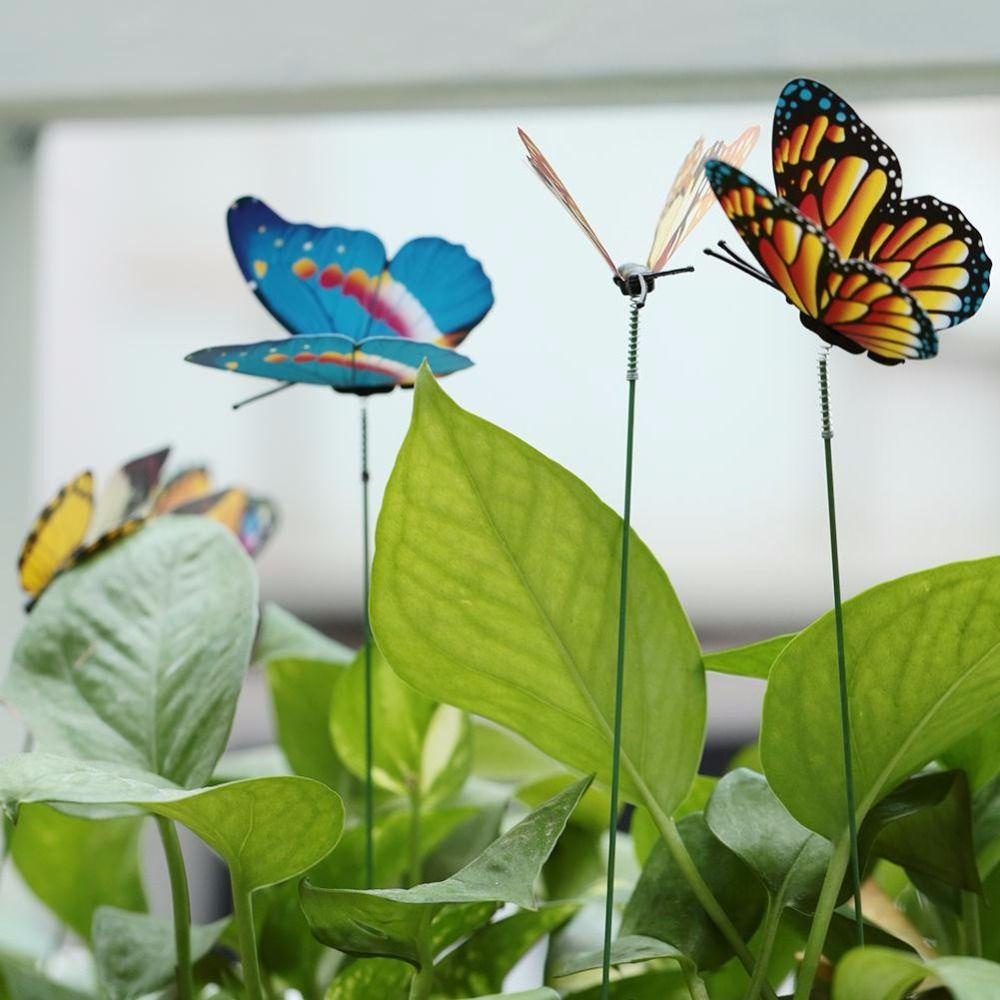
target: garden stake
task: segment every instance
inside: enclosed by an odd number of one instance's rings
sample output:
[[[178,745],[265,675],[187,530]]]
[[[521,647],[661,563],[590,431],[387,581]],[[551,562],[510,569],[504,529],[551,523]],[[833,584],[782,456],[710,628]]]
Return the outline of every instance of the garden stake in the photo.
[[[832,432],[830,414],[828,379],[828,360],[830,345],[824,345],[819,351],[818,366],[821,415],[821,431],[824,447],[834,605],[841,728],[848,826],[850,841],[850,861],[854,899],[856,935],[858,946],[864,945],[864,929],[861,896],[861,885],[851,747],[850,721],[844,640],[832,456]]]
[[[369,614],[370,566],[369,541],[369,484],[367,414],[367,401],[361,397],[361,461],[363,556],[363,606],[365,697],[365,870],[366,888],[372,888],[374,883],[373,860],[373,722],[372,689],[371,634]]]
[[[630,302],[626,376],[628,392],[622,542],[621,549],[619,610],[613,732],[609,833],[602,973],[602,999],[606,1000],[609,994],[611,949],[618,812],[620,757],[628,579],[628,566],[633,460],[635,399],[638,376],[637,360],[639,325],[639,311],[645,300],[646,288],[644,280],[641,296],[632,296]]]

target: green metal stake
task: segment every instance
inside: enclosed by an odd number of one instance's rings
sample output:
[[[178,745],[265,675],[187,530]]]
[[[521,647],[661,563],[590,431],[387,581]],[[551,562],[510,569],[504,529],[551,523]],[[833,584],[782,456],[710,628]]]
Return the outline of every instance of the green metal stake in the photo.
[[[612,930],[620,776],[620,758],[626,624],[633,459],[634,425],[636,385],[638,379],[637,362],[640,300],[632,299],[630,306],[626,378],[628,385],[628,403],[622,540],[621,549],[619,611],[613,734],[609,837],[602,973],[602,1000],[607,1000],[609,995]]]
[[[834,487],[832,452],[832,431],[830,417],[828,374],[828,357],[830,349],[829,344],[821,350],[818,361],[822,436],[824,445],[835,619],[841,727],[849,837],[851,855],[850,859],[854,900],[857,945],[864,945],[864,927],[861,897],[861,884],[852,760],[848,689],[845,654]]]
[[[363,509],[362,517],[363,537],[363,611],[365,690],[365,796],[364,800],[365,822],[365,887],[371,889],[374,883],[373,832],[373,716],[371,642],[371,634],[369,614],[370,566],[369,539],[370,535],[369,522],[368,418],[366,401],[362,397],[361,406],[361,474]]]

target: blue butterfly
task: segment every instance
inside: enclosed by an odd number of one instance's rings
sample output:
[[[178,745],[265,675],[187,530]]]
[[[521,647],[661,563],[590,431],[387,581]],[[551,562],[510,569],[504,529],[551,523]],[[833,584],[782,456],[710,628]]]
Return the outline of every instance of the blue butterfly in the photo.
[[[205,348],[187,356],[186,361],[281,381],[288,385],[301,382],[331,386],[334,390],[364,395],[412,384],[421,363],[426,361],[435,375],[448,375],[473,363],[453,350],[485,316],[494,302],[491,283],[480,264],[463,247],[433,236],[409,240],[389,262],[381,240],[371,232],[288,222],[257,198],[243,197],[230,207],[227,220],[230,240],[239,268],[253,293],[297,342],[268,342]]]

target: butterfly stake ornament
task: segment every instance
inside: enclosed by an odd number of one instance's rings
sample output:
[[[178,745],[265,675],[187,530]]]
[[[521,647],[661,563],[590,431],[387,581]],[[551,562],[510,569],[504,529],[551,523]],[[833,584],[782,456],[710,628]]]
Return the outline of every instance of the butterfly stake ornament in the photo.
[[[706,146],[704,139],[699,138],[683,161],[670,188],[656,228],[646,264],[628,263],[616,266],[605,246],[548,160],[524,130],[518,129],[530,166],[576,222],[611,270],[614,283],[630,300],[626,378],[628,389],[623,517],[620,565],[619,621],[613,715],[611,793],[602,972],[602,997],[607,998],[610,981],[610,960],[619,794],[619,771],[621,738],[632,482],[636,382],[638,378],[638,349],[639,313],[658,278],[693,271],[693,266],[666,269],[674,253],[703,217],[714,199],[703,169],[710,159],[718,156],[741,165],[756,144],[760,129],[752,125],[730,143],[718,141]]]
[[[365,643],[365,863],[367,888],[373,885],[373,733],[369,613],[370,535],[367,397],[412,385],[423,363],[439,378],[470,367],[472,361],[454,350],[488,313],[494,301],[491,283],[481,264],[462,247],[435,236],[408,240],[390,260],[381,239],[372,232],[289,222],[255,197],[242,197],[230,207],[226,221],[232,250],[247,286],[290,336],[284,339],[206,348],[186,356],[192,363],[276,381],[280,384],[234,405],[234,409],[300,384],[319,385],[360,397],[363,564],[363,616]]]
[[[161,475],[171,450],[167,447],[131,460],[118,469],[102,492],[95,498],[93,473],[85,470],[64,485],[40,513],[21,548],[18,564],[19,582],[29,597],[29,611],[56,577],[98,554],[139,529],[150,518],[171,513],[201,515],[218,521],[230,529],[253,558],[259,553],[275,529],[278,517],[272,502],[235,487],[213,492],[208,471],[202,468],[189,469],[177,474],[161,487]]]
[[[710,248],[704,252],[779,290],[798,311],[801,323],[824,341],[819,357],[821,428],[824,450],[835,616],[836,648],[847,815],[858,942],[864,940],[852,764],[847,668],[845,661],[833,471],[828,368],[829,352],[834,346],[888,366],[937,355],[939,334],[976,314],[989,288],[991,264],[980,234],[956,207],[931,196],[902,198],[903,176],[896,154],[837,93],[815,80],[797,79],[784,86],[775,108],[772,137],[774,194],[723,157],[707,161],[704,172],[725,212],[758,264],[745,260],[721,241],[722,254]],[[825,927],[807,945],[795,997],[807,996],[818,963]]]

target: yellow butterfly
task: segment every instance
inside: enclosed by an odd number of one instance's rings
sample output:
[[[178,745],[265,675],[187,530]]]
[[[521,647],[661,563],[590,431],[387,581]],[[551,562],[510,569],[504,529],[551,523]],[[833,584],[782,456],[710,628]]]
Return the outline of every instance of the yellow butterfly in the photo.
[[[34,602],[56,576],[106,548],[115,541],[136,531],[145,519],[163,467],[169,454],[169,449],[162,449],[128,462],[119,469],[95,505],[92,475],[88,469],[64,485],[38,516],[22,547],[18,562],[18,569],[21,585]]]

